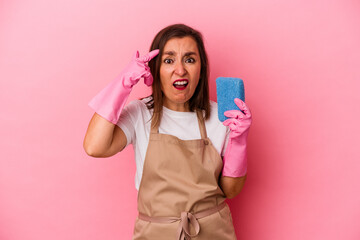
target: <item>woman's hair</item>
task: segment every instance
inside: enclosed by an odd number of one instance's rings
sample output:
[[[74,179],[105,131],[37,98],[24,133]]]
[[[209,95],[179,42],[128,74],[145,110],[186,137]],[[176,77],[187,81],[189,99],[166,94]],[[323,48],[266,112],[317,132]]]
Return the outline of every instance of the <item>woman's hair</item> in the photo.
[[[205,111],[205,119],[210,118],[210,109],[209,92],[208,81],[209,71],[207,55],[204,46],[202,35],[200,32],[184,24],[173,24],[161,30],[155,37],[150,47],[150,51],[157,49],[160,49],[159,54],[148,63],[154,80],[152,86],[152,94],[150,99],[147,103],[148,109],[153,109],[152,122],[152,126],[159,126],[162,114],[163,100],[164,95],[161,89],[160,74],[160,68],[163,51],[167,41],[173,38],[182,38],[188,36],[192,37],[196,41],[198,50],[200,55],[201,65],[201,69],[199,82],[192,97],[189,99],[189,107],[190,111],[201,110]]]

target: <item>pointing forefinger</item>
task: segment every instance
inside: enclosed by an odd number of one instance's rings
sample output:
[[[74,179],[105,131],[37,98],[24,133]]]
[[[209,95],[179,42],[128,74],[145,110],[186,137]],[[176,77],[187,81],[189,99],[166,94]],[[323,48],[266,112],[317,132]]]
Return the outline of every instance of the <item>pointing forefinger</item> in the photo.
[[[141,57],[139,57],[139,60],[144,62],[144,63],[148,62],[156,56],[158,55],[159,51],[159,49],[156,49],[152,51]]]

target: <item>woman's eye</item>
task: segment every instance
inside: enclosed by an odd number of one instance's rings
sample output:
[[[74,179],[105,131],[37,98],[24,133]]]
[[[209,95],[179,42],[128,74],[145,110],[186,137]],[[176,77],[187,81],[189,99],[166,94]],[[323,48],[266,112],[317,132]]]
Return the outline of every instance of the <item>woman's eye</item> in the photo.
[[[185,61],[189,63],[194,63],[195,61],[195,59],[194,58],[190,58]]]
[[[172,63],[172,59],[165,59],[164,62],[165,63],[169,64]]]

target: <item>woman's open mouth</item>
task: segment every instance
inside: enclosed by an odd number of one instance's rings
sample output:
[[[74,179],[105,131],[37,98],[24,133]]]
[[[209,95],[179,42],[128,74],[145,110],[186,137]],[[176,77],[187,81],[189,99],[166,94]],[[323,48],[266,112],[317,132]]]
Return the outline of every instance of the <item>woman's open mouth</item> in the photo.
[[[176,80],[173,84],[174,87],[179,90],[183,90],[187,87],[188,83],[188,80],[186,79],[180,79]]]

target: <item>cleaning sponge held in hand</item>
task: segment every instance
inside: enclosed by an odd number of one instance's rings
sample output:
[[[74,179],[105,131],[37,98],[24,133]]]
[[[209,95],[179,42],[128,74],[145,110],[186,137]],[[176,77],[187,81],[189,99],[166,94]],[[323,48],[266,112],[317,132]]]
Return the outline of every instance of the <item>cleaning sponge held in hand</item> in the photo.
[[[222,77],[218,77],[216,80],[217,97],[218,109],[218,117],[221,122],[226,121],[224,120],[228,119],[224,114],[225,111],[232,110],[240,110],[234,102],[234,98],[238,98],[245,102],[245,98],[244,85],[243,80],[239,78]]]

